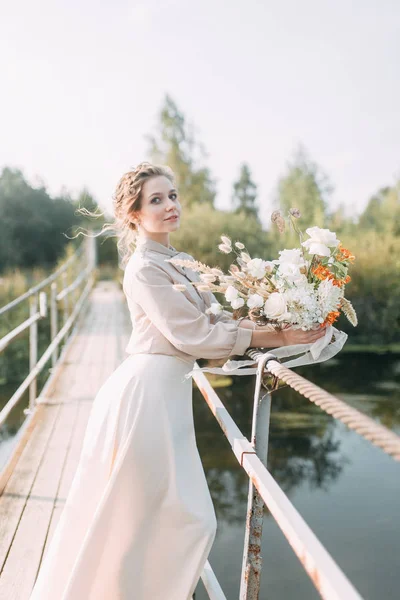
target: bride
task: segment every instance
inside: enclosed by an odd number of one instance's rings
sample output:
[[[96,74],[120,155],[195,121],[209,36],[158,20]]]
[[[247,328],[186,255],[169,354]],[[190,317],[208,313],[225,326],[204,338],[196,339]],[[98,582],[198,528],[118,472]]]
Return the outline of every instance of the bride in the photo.
[[[88,422],[78,466],[63,510],[29,600],[189,600],[194,592],[216,534],[216,517],[196,443],[192,410],[192,381],[184,378],[198,358],[222,358],[244,354],[248,347],[276,347],[282,345],[313,342],[324,335],[324,329],[306,332],[291,329],[271,333],[247,319],[235,322],[227,311],[211,316],[205,310],[216,300],[210,292],[199,292],[189,281],[198,281],[195,271],[175,266],[167,260],[172,257],[192,258],[170,245],[170,234],[179,229],[182,210],[173,174],[169,168],[144,162],[122,176],[114,194],[114,227],[118,234],[118,247],[126,265],[123,284],[132,323],[132,333],[126,349],[128,356],[103,384],[95,397]]]

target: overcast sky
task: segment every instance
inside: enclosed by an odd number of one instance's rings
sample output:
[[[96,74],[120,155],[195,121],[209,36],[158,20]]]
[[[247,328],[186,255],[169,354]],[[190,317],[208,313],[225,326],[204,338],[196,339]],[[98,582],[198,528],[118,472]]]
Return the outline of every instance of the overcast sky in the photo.
[[[194,122],[198,139],[203,142],[209,154],[207,163],[217,180],[217,207],[229,208],[231,188],[243,160],[248,162],[258,187],[263,219],[269,215],[278,179],[298,142],[302,142],[328,175],[335,187],[331,206],[344,202],[350,212],[360,212],[370,195],[381,186],[393,184],[400,171],[400,2],[396,0],[229,0],[149,0],[141,2],[130,0],[2,0],[0,6],[0,57],[1,79],[0,110],[0,166],[20,167],[30,181],[41,176],[53,195],[64,185],[74,192],[86,184],[103,206],[111,206],[112,192],[121,174],[147,157],[145,135],[154,131],[165,94],[170,94],[190,122]]]

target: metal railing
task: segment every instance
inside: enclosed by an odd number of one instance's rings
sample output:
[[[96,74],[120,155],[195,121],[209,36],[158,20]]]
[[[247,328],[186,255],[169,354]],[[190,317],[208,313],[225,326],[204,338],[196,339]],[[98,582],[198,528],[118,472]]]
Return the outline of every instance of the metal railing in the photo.
[[[11,412],[29,388],[29,407],[24,409],[24,414],[29,415],[33,413],[36,404],[37,392],[37,379],[50,358],[53,369],[57,362],[60,343],[66,340],[71,329],[78,316],[93,285],[95,277],[94,273],[96,266],[96,246],[94,238],[88,237],[81,244],[72,256],[58,269],[48,277],[0,309],[0,318],[25,301],[29,301],[29,317],[0,339],[0,353],[6,349],[8,345],[29,328],[29,373],[0,412],[0,426],[3,425]],[[38,322],[48,316],[48,292],[50,288],[50,344],[38,360]],[[59,305],[62,301],[63,321],[61,329],[59,329]]]
[[[281,380],[316,404],[327,413],[340,420],[357,433],[377,446],[396,460],[400,460],[400,437],[329,393],[282,365],[274,355],[250,349],[247,353],[257,364],[257,374],[255,387],[251,442],[243,435],[203,373],[195,371],[193,378],[228,440],[239,463],[249,477],[248,503],[240,591],[240,600],[258,600],[262,569],[261,546],[264,512],[266,506],[302,564],[322,598],[326,600],[362,600],[361,596],[321,543],[267,469],[267,461],[271,403],[271,396]],[[211,600],[227,600],[208,562],[201,577]],[[271,388],[265,386],[265,378],[268,374],[274,377]]]

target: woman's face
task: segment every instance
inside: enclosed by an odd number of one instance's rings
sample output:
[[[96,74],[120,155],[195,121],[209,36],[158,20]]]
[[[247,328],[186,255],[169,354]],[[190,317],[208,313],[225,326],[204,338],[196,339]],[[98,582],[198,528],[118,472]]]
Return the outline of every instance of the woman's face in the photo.
[[[173,186],[172,182],[165,176],[154,176],[144,182],[142,189],[142,196],[141,209],[134,215],[139,221],[139,229],[145,234],[154,234],[155,240],[158,236],[161,240],[170,233],[178,229],[180,222],[181,206],[178,197],[178,192]]]

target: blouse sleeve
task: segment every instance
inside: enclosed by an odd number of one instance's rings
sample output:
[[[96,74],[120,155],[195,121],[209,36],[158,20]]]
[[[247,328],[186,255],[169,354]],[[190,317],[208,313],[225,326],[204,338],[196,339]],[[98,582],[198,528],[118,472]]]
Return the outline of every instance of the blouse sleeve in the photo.
[[[252,331],[239,326],[239,323],[233,320],[211,324],[206,314],[200,311],[183,293],[174,289],[172,280],[164,270],[154,264],[147,264],[133,274],[132,291],[136,301],[148,317],[161,333],[178,349],[197,358],[220,358],[233,355],[243,355],[251,343]]]

